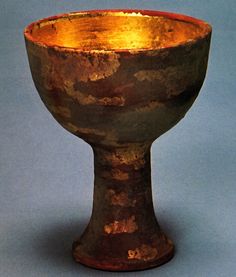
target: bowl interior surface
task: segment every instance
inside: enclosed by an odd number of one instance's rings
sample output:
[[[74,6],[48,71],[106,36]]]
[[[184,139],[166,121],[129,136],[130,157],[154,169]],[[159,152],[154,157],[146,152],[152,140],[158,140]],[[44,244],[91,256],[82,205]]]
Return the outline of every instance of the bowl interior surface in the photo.
[[[117,11],[98,11],[96,12],[81,12],[73,13],[47,18],[33,23],[26,28],[25,33],[26,37],[33,42],[41,44],[45,46],[54,47],[71,48],[83,51],[96,50],[119,50],[156,49],[176,46],[191,41],[196,40],[205,36],[209,31],[209,25],[202,21],[184,15],[179,16],[163,12],[149,13]]]

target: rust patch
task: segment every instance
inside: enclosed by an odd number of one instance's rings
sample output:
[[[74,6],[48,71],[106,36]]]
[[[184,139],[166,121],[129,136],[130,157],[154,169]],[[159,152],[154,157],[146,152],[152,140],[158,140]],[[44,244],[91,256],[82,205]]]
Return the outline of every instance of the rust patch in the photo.
[[[191,63],[189,64],[184,64],[176,66],[170,66],[164,69],[154,70],[141,70],[135,73],[134,76],[137,80],[141,82],[145,81],[150,82],[158,81],[166,87],[166,92],[167,96],[175,95],[179,95],[181,93],[185,90],[189,83],[190,78],[191,79],[193,83],[199,78],[199,73],[197,69],[199,67],[194,67]]]
[[[78,73],[77,76],[78,80],[84,82],[93,81],[97,81],[108,77],[114,74],[118,69],[120,65],[119,58],[119,54],[113,53],[109,53],[109,55],[98,53],[94,53],[89,57],[85,55],[81,55],[79,56],[77,65],[75,69]]]
[[[68,82],[67,80],[64,85],[66,93],[74,99],[78,101],[80,105],[93,105],[112,106],[124,106],[125,104],[125,100],[123,96],[119,96],[109,97],[98,98],[92,95],[83,93],[78,90],[75,90],[72,82]]]
[[[94,138],[99,138],[100,142],[104,144],[109,143],[114,143],[112,144],[116,145],[116,137],[114,132],[112,129],[109,133],[97,129],[91,128],[83,128],[79,127],[74,124],[70,122],[61,122],[61,125],[66,129],[72,133],[74,134],[78,134],[77,133],[84,136],[94,136]],[[104,174],[105,179],[106,178],[108,177],[116,179],[118,178],[125,179],[125,175],[115,170],[111,173],[114,175],[108,174]]]
[[[63,124],[64,127],[69,130],[73,133],[80,132],[78,133],[90,135],[92,134],[100,136],[104,136],[106,135],[105,132],[100,131],[96,129],[88,128],[82,128],[78,127],[75,125],[69,122],[65,123],[67,124]]]
[[[162,75],[169,73],[170,69],[171,68],[166,68],[168,69],[154,70],[141,70],[135,73],[134,75],[138,81],[146,81],[151,82],[151,81],[163,79],[163,77]],[[174,72],[175,74],[176,72],[176,68]]]
[[[52,49],[48,48],[48,57],[57,71],[66,79],[71,80],[76,80],[82,82],[94,82],[111,76],[116,73],[120,65],[119,59],[120,55],[116,53],[112,53],[107,54],[102,52],[98,53],[95,52],[87,54],[81,53],[74,53],[72,54],[67,52],[63,53],[56,52],[56,46]],[[58,54],[63,59],[58,59]]]
[[[145,165],[145,160],[144,156],[146,152],[146,146],[140,147],[142,146],[136,145],[129,145],[131,146],[127,149],[118,148],[113,152],[112,153],[108,152],[104,156],[105,161],[112,164],[114,166],[120,165],[123,164],[130,166],[131,165],[133,166],[135,170],[137,170],[144,167]]]
[[[130,218],[119,221],[114,221],[114,222],[104,226],[104,232],[107,234],[112,234],[129,233],[134,233],[138,228],[137,224],[135,221],[135,216],[131,216]]]
[[[71,112],[67,107],[59,106],[48,105],[48,107],[50,111],[63,117],[70,118],[71,118]]]
[[[129,174],[126,172],[122,171],[119,169],[112,169],[108,171],[104,171],[102,174],[103,177],[106,178],[111,179],[115,179],[121,181],[125,181],[129,179]]]
[[[150,102],[146,104],[135,108],[135,111],[140,112],[148,112],[154,109],[158,108],[165,107],[165,104],[161,102],[157,101],[150,101]]]
[[[107,134],[104,132],[96,129],[90,128],[77,128],[77,130],[78,132],[83,134],[87,134],[91,135],[92,134],[100,136],[104,136]]]
[[[107,106],[124,106],[125,102],[125,100],[123,96],[116,96],[114,97],[104,97],[97,100],[97,104]]]
[[[129,199],[128,194],[124,192],[118,193],[117,194],[114,190],[110,189],[109,191],[108,189],[108,198],[111,202],[111,204],[115,206],[128,207],[134,207],[136,203],[136,200],[133,200]]]
[[[137,248],[133,250],[128,250],[128,259],[134,259],[146,261],[152,260],[156,257],[158,253],[157,249],[145,244],[142,244],[141,247]]]

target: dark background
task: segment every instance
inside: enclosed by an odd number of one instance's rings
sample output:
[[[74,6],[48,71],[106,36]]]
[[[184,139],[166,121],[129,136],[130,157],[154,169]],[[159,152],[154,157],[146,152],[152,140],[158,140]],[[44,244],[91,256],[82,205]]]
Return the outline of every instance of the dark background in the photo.
[[[118,276],[118,273],[108,273],[86,268],[73,262],[70,255],[71,243],[81,233],[89,218],[92,205],[93,179],[93,160],[91,148],[84,142],[67,132],[53,119],[40,100],[32,81],[28,65],[23,36],[23,28],[32,21],[59,13],[80,10],[115,8],[155,9],[183,13],[204,19],[213,25],[213,35],[207,76],[199,97],[184,119],[178,125],[155,142],[152,148],[152,161],[153,195],[157,216],[162,227],[174,241],[177,249],[174,259],[161,267],[147,271],[121,274],[125,276],[135,276],[228,277],[235,276],[236,268],[236,222],[235,217],[236,203],[235,199],[236,161],[236,86],[235,82],[236,62],[236,0],[221,1],[217,0],[129,1],[63,1],[9,0],[0,2],[0,64],[1,68],[0,81],[0,241],[0,277],[60,276]]]

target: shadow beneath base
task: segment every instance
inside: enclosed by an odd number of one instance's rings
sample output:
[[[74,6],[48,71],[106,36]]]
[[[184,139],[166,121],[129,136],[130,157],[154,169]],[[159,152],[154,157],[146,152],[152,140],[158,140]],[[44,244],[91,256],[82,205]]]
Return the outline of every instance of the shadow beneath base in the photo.
[[[50,264],[54,264],[57,266],[70,269],[79,265],[73,260],[72,253],[72,244],[75,240],[79,238],[82,233],[87,225],[89,219],[83,219],[65,224],[67,223],[62,224],[58,223],[51,226],[47,226],[43,232],[38,234],[36,239],[34,243],[34,248],[36,249],[37,255],[41,259],[47,260]]]
[[[208,229],[209,222],[204,222],[202,216],[200,219],[198,213],[193,211],[179,208],[178,211],[172,209],[161,211],[156,215],[161,228],[170,239],[173,240],[175,247],[175,257],[168,263],[155,270],[162,272],[167,268],[172,272],[176,266],[180,268],[186,264],[196,259],[202,262],[201,257],[204,256],[204,260],[208,260],[208,264],[212,263],[215,264],[215,258],[212,254],[213,250],[219,249],[215,245],[215,241],[209,236]],[[88,224],[89,218],[84,218],[80,219],[76,218],[75,220],[56,222],[51,222],[46,225],[41,227],[32,237],[32,241],[33,251],[38,261],[43,261],[44,266],[48,268],[56,268],[56,272],[60,272],[60,274],[70,274],[70,276],[112,276],[118,276],[119,273],[114,273],[97,270],[85,267],[75,262],[72,257],[72,243],[78,239]],[[122,273],[122,276],[136,276],[140,274],[140,276],[148,276],[152,275],[152,270],[143,272]],[[195,230],[203,230],[201,235]]]
[[[77,267],[76,269],[79,270],[78,265],[79,265],[81,271],[81,265],[77,263],[73,260],[72,253],[72,243],[78,239],[85,229],[88,223],[89,218],[84,219],[78,219],[73,221],[60,223],[56,223],[54,222],[49,225],[45,226],[43,230],[37,234],[37,239],[34,239],[33,243],[33,247],[38,258],[45,261],[49,264],[64,268],[65,271],[66,267],[68,270]],[[161,218],[161,226],[166,235],[170,237],[174,242],[176,247],[176,239],[178,239],[179,234],[179,226],[173,226],[171,221],[166,221]],[[83,270],[89,269],[86,267],[82,266]],[[173,237],[173,231],[176,234]]]

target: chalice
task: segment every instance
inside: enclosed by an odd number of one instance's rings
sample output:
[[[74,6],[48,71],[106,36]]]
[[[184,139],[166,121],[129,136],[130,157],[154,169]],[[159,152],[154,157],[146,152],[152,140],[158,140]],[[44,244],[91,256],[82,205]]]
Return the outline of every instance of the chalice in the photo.
[[[94,193],[91,219],[81,237],[73,243],[72,252],[76,261],[93,268],[114,271],[128,271],[146,269],[160,265],[171,259],[174,253],[174,245],[161,229],[156,218],[153,205],[151,183],[150,150],[152,143],[161,135],[170,129],[182,119],[197,97],[205,77],[207,66],[211,32],[211,26],[204,21],[184,15],[158,11],[136,10],[98,10],[64,14],[42,19],[27,26],[24,32],[29,62],[34,83],[42,100],[53,117],[67,130],[90,144],[94,153]]]

